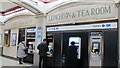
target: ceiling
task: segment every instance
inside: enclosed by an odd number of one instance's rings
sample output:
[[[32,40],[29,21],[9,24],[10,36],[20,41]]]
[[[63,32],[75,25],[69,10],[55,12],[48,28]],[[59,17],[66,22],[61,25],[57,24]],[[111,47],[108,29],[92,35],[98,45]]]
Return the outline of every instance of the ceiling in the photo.
[[[18,6],[17,3],[18,4],[23,7],[24,7],[29,10],[33,9],[32,10],[34,9],[36,11],[37,9],[38,12],[45,11],[45,9],[48,10],[47,8],[53,7],[51,5],[53,5],[53,6],[57,5],[57,4],[61,3],[65,1],[75,1],[73,0],[57,0],[57,3],[55,0],[55,2],[50,4],[49,6],[49,4],[46,4],[40,3],[40,0],[6,0],[0,0],[0,12],[4,12],[8,10],[17,6]],[[94,1],[110,1],[119,2],[120,0],[75,0],[78,1],[87,1],[85,2],[89,1],[93,2]],[[38,6],[32,5],[30,5],[30,3],[30,1],[31,1],[38,2]],[[9,1],[17,1],[13,3]],[[18,2],[22,1],[24,2],[22,2],[20,3]],[[28,1],[29,1],[29,3],[27,2]],[[27,3],[22,3],[25,2]],[[43,6],[48,6],[46,7]],[[62,2],[59,2],[60,1]],[[32,3],[33,2],[31,2],[31,3]],[[17,4],[15,4],[15,3],[16,3]],[[54,5],[53,4],[54,4],[56,4]],[[26,7],[26,5],[27,5],[27,6]],[[35,6],[35,7],[34,8],[34,6]],[[29,9],[29,7],[30,7],[30,8]],[[44,8],[44,9],[43,10],[43,8]],[[40,10],[39,11],[39,9],[40,9]],[[41,9],[42,9],[42,10],[41,11]],[[34,11],[33,10],[33,12],[34,12]]]
[[[1,8],[0,6],[0,12],[3,12],[8,10],[17,6],[17,5],[13,3],[6,0],[0,0],[0,4]]]
[[[48,3],[46,4],[42,2],[39,0],[0,0],[0,23],[1,21],[5,21],[3,19],[3,17],[6,19],[8,17],[12,16],[12,14],[10,15],[5,16],[4,17],[1,13],[2,11],[2,13],[7,11],[11,9],[12,8],[14,8],[19,5],[19,6],[23,7],[28,10],[30,11],[28,12],[33,12],[33,13],[38,15],[39,14],[47,13],[55,8],[57,8],[57,6],[59,6],[63,4],[66,4],[73,1],[77,1],[80,2],[78,1],[82,2],[83,1],[83,3],[86,2],[91,2],[89,3],[98,2],[99,3],[101,1],[101,4],[103,2],[108,3],[106,2],[111,1],[115,3],[120,3],[120,0],[62,0],[58,0],[54,2]],[[36,3],[37,1],[37,5]]]

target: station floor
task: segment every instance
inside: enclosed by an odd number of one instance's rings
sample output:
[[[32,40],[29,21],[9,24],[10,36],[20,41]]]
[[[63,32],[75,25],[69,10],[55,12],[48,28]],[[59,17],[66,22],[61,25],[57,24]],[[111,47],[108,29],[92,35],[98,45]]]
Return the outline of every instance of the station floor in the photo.
[[[13,68],[14,67],[18,68],[21,67],[32,67],[34,65],[26,63],[20,64],[19,64],[17,60],[10,59],[5,57],[0,56],[0,68],[8,68],[6,67],[10,68],[9,67]]]
[[[38,67],[33,66],[33,64],[23,63],[24,64],[19,64],[17,60],[10,59],[5,57],[0,56],[0,68],[40,68]],[[120,62],[118,65],[118,68],[120,68]],[[94,68],[95,68],[95,67],[94,66]],[[99,68],[99,67],[98,66],[98,68]]]

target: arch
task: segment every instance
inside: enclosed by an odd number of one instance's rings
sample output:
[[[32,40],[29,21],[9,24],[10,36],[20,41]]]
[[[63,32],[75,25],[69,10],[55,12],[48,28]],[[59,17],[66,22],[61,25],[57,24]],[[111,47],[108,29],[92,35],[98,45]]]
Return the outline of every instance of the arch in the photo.
[[[14,14],[7,17],[7,15],[3,22],[5,23],[10,20],[16,17],[21,16],[33,16],[35,15],[30,12],[23,12],[15,14]]]
[[[86,4],[105,4],[109,3],[107,4],[111,3],[115,3],[116,2],[111,0],[109,1],[97,1],[97,0],[93,2],[94,1],[86,1],[80,0],[82,1],[75,1],[77,0],[73,1],[75,0],[71,1],[63,2],[53,6],[53,7],[49,9],[44,13],[48,13],[47,14],[52,11],[53,11],[58,8],[62,6],[67,6],[65,5],[71,4],[77,2],[75,3]]]

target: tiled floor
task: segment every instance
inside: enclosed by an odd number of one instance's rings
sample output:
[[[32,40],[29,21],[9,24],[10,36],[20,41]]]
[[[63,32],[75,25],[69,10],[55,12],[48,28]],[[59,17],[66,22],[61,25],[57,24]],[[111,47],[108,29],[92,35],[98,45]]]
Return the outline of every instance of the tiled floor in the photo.
[[[20,64],[19,64],[17,60],[13,60],[8,58],[2,57],[0,55],[0,67],[3,66],[32,66],[32,64],[26,64],[28,63]],[[1,61],[2,61],[2,62],[1,63]]]

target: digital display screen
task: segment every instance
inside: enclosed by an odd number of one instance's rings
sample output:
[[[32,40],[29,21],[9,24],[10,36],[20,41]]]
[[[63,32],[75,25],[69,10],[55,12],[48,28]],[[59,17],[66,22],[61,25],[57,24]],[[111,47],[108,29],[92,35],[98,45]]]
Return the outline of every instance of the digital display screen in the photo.
[[[75,46],[79,46],[80,44],[80,38],[78,37],[70,37],[69,40],[69,46],[70,46],[72,41],[76,42],[75,43]]]
[[[100,42],[93,42],[92,45],[92,51],[91,52],[95,54],[99,54],[100,52]]]

